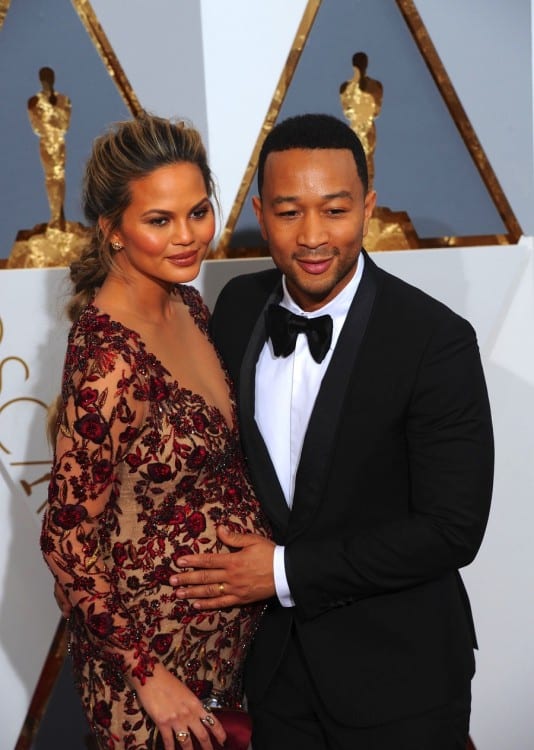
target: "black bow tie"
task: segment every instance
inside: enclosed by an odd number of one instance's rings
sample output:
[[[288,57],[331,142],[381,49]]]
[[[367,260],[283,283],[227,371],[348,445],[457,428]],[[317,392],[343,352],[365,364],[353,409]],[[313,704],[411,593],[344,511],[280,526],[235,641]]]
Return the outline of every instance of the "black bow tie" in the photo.
[[[296,315],[281,306],[272,304],[268,307],[266,322],[268,337],[271,339],[275,356],[285,357],[294,351],[297,337],[299,333],[306,333],[310,352],[314,360],[319,363],[323,360],[330,347],[333,325],[331,315],[325,315],[313,318]]]

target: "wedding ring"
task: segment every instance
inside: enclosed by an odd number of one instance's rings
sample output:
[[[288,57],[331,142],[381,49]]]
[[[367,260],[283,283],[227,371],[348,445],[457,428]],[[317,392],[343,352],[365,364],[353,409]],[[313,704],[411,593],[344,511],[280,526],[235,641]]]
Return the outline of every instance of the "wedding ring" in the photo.
[[[185,731],[177,731],[179,732],[175,732],[176,737],[181,744],[185,743],[188,739],[190,735],[189,736],[189,732]]]
[[[201,723],[206,724],[212,727],[215,725],[215,721],[213,717],[209,714],[208,713],[205,717],[201,717],[200,719]]]
[[[224,589],[225,591],[224,583],[219,583],[218,587],[219,589],[219,595],[224,595]]]

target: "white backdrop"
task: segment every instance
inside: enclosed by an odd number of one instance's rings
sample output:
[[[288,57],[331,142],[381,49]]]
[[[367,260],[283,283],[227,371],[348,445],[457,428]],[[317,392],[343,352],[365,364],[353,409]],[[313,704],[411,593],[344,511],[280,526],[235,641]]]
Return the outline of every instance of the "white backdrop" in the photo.
[[[534,656],[531,643],[534,630],[534,599],[531,586],[534,552],[530,539],[534,525],[532,490],[534,486],[534,431],[531,424],[534,411],[534,250],[530,240],[523,240],[518,246],[386,253],[373,255],[378,264],[436,296],[472,322],[477,330],[493,409],[496,443],[496,478],[493,507],[487,532],[480,554],[464,574],[473,605],[480,645],[473,691],[472,735],[478,750],[526,750],[533,745],[534,727],[530,704],[534,689]],[[48,403],[58,391],[67,324],[61,313],[68,294],[64,270],[0,271],[0,318],[3,334],[0,340],[0,673],[2,677],[0,701],[1,748],[11,748],[16,741],[58,618],[52,595],[52,581],[38,553],[39,507],[46,497],[46,482],[39,481],[47,469],[48,448],[44,436],[44,408],[29,398]],[[207,261],[196,284],[211,307],[222,284],[233,275],[267,266],[270,260]],[[24,491],[20,480],[33,484],[31,496]]]

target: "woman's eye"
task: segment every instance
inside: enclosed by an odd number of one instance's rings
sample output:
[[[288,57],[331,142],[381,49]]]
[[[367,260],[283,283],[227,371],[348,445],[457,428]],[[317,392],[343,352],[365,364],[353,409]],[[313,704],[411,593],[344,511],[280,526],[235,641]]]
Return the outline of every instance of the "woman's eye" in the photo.
[[[206,202],[199,206],[192,211],[190,215],[194,219],[202,219],[209,215],[213,212],[213,208],[210,202]]]
[[[155,217],[151,219],[150,220],[150,224],[156,226],[160,227],[165,226],[168,222],[168,218],[164,217]]]

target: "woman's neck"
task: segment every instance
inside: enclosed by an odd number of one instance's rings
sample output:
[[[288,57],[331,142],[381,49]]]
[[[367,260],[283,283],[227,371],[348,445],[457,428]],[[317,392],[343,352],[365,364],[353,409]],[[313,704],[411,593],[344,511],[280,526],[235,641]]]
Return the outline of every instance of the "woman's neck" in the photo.
[[[170,283],[145,277],[139,278],[131,278],[110,271],[95,298],[95,304],[102,309],[120,311],[151,324],[165,324],[175,313],[176,297],[174,293],[175,286]]]

